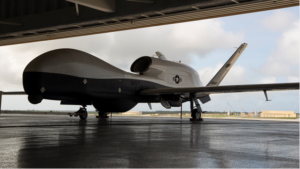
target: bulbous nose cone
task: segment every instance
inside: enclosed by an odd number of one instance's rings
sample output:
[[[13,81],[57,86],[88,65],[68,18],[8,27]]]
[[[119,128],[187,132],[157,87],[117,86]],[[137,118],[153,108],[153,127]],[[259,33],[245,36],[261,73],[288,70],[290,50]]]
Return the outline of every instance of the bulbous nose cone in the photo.
[[[78,50],[72,49],[58,49],[51,51],[47,52],[39,56],[30,62],[25,68],[24,73],[29,72],[37,72],[50,73],[61,74],[79,77],[90,78],[101,78],[105,77],[118,76],[124,72],[94,56],[84,52]]]
[[[56,50],[50,51],[40,55],[30,62],[26,67],[24,71],[24,73],[29,72],[34,72],[53,73],[57,73],[69,75],[80,75],[80,74],[82,70],[81,68],[84,60],[83,57],[89,57],[87,58],[94,57],[90,55],[81,51],[76,50],[72,49],[58,49]],[[90,60],[85,58],[85,62],[86,61]]]
[[[99,79],[107,77],[124,77],[124,73],[121,69],[116,68],[96,57],[84,52],[72,49],[58,49],[51,51],[47,52],[37,57],[28,64],[25,69],[23,73],[23,86],[25,91],[30,97],[28,98],[31,103],[36,104],[40,102],[44,98],[52,99],[57,100],[61,100],[61,96],[65,94],[67,89],[69,93],[73,93],[77,91],[82,90],[82,86],[80,89],[80,84],[83,84],[84,79]],[[77,85],[71,84],[75,81]]]
[[[47,93],[50,85],[54,85],[59,83],[58,79],[54,78],[55,75],[60,74],[71,75],[78,74],[82,71],[80,64],[82,61],[82,54],[83,52],[71,49],[59,49],[44,53],[37,57],[28,64],[25,69],[23,73],[23,85],[25,92],[29,95],[28,99],[31,103],[36,104],[40,102],[44,98],[40,97],[43,96],[45,91],[45,86],[47,86]]]

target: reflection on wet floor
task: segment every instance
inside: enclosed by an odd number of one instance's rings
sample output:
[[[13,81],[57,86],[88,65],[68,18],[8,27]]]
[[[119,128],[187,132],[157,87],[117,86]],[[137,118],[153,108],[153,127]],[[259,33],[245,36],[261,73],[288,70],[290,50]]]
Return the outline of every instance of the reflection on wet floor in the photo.
[[[238,168],[282,168],[299,168],[299,123],[290,122],[225,120],[207,119],[203,122],[191,122],[186,119],[168,118],[134,117],[114,117],[110,119],[102,119],[90,118],[86,121],[81,121],[77,118],[71,118],[63,116],[17,116],[1,115],[0,119],[7,118],[0,123],[1,142],[0,149],[0,167],[38,168],[51,167],[120,167],[155,167],[190,168],[188,167],[219,168],[233,167]]]

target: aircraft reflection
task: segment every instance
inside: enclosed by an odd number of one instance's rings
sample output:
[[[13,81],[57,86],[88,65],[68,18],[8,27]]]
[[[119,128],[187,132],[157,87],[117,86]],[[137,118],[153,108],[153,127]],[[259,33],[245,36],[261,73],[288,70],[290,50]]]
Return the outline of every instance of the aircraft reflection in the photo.
[[[17,161],[19,168],[53,168],[72,167],[76,168],[89,167],[110,167],[114,168],[121,167],[148,167],[155,168],[160,167],[185,168],[190,167],[197,168],[201,167],[212,168],[243,167],[256,167],[263,166],[268,167],[272,166],[274,160],[274,156],[269,156],[269,142],[261,148],[254,143],[250,143],[239,146],[251,137],[239,130],[237,125],[246,125],[239,122],[228,132],[228,126],[233,124],[222,122],[191,122],[166,119],[144,119],[117,118],[113,119],[99,119],[87,121],[70,120],[65,126],[58,125],[36,128],[28,128],[23,130],[25,137],[21,138],[21,147],[18,152]],[[291,164],[295,164],[294,160],[282,156],[279,160],[283,163],[288,162]],[[272,138],[262,137],[260,144],[265,143],[265,139]]]
[[[47,167],[122,167],[153,166],[158,159],[168,159],[169,163],[156,163],[156,166],[174,166],[175,160],[182,160],[183,153],[192,149],[195,151],[201,151],[201,147],[207,147],[209,138],[201,138],[201,135],[203,126],[196,124],[172,124],[168,125],[162,124],[147,124],[147,121],[130,123],[132,122],[120,121],[116,122],[109,119],[99,119],[96,124],[92,124],[87,121],[78,121],[76,125],[72,120],[73,126],[62,126],[47,128],[41,128],[37,131],[33,132],[29,129],[26,134],[28,137],[23,138],[23,144],[18,154],[18,167],[23,168]],[[198,160],[194,161],[188,160],[194,166],[198,166]],[[190,132],[187,131],[190,127]]]

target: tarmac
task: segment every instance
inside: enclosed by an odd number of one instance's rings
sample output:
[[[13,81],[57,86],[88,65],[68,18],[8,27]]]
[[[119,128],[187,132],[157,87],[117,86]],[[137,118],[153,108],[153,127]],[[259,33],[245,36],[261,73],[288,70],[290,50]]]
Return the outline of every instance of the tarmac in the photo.
[[[171,117],[146,117],[114,116],[108,119],[96,119],[94,115],[83,121],[76,117],[48,115],[13,115],[1,114],[0,119],[0,168],[83,168],[87,167],[108,168],[126,167],[133,168],[249,168],[299,168],[299,122],[271,121],[249,120],[221,119],[206,118],[203,122],[191,122],[186,118],[182,119]]]

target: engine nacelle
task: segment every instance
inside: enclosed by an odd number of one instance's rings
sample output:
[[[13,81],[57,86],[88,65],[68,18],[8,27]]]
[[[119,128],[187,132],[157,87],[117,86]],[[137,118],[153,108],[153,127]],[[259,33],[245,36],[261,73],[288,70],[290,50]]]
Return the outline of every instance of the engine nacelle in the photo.
[[[155,76],[160,74],[164,72],[165,70],[165,69],[162,65],[168,66],[164,63],[165,61],[156,58],[152,58],[148,56],[144,56],[142,57],[137,59],[131,66],[131,71],[136,73]]]
[[[182,63],[166,60],[164,59],[151,57],[147,56],[139,57],[136,61],[135,60],[131,66],[131,71],[135,73],[139,73],[141,75],[149,76],[157,78],[167,82],[168,83],[177,87],[183,87],[187,86],[192,87],[202,86],[198,73],[192,68]]]

